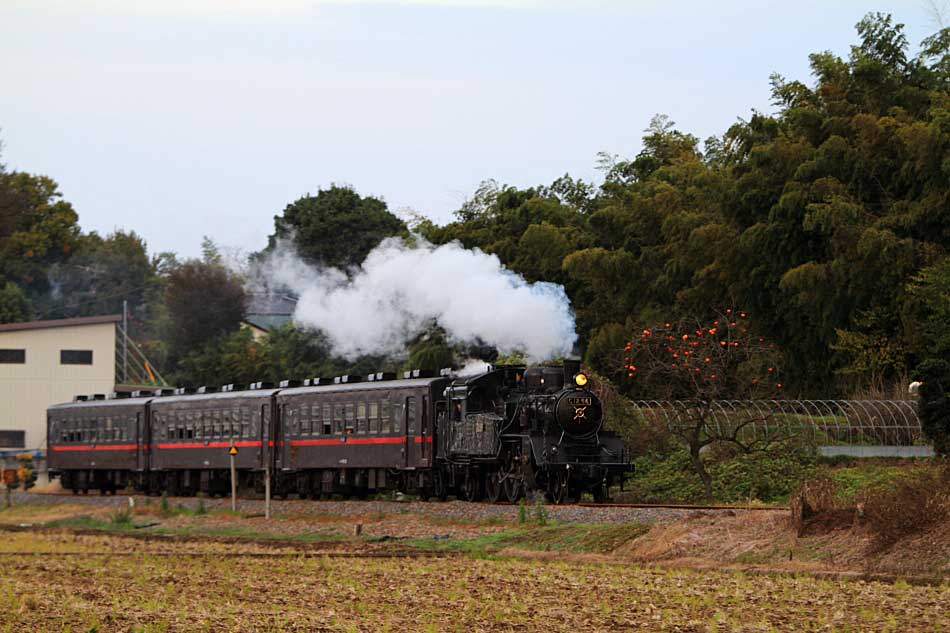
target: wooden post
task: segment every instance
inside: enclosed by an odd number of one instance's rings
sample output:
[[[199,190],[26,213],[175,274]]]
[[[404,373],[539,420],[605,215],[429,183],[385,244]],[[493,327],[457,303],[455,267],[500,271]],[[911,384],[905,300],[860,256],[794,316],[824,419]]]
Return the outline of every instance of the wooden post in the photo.
[[[265,466],[265,519],[270,519],[271,507],[271,482],[270,465],[269,458]]]
[[[230,463],[231,495],[231,506],[232,512],[236,512],[237,506],[237,483],[235,459],[237,451],[234,445],[233,439],[231,442],[231,447],[229,451]]]

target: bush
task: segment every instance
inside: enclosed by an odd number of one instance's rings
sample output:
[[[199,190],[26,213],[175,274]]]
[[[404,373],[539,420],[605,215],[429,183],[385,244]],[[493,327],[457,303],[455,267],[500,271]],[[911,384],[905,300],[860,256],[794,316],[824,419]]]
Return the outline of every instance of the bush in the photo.
[[[127,507],[117,508],[110,516],[109,521],[112,525],[119,527],[125,527],[131,525],[132,521],[132,509]]]
[[[863,514],[866,523],[874,535],[879,546],[885,547],[907,536],[922,532],[935,525],[950,521],[950,466],[920,468],[904,474],[888,485],[876,485],[858,494],[858,508]]]
[[[716,502],[727,503],[755,501],[770,503],[783,501],[814,471],[816,460],[814,452],[806,448],[782,445],[768,452],[742,453],[727,448],[708,452],[704,457],[713,480],[713,495]],[[653,453],[634,460],[635,475],[631,483],[632,497],[637,501],[647,503],[697,503],[706,502],[702,483],[693,468],[686,447],[679,447],[663,455]]]

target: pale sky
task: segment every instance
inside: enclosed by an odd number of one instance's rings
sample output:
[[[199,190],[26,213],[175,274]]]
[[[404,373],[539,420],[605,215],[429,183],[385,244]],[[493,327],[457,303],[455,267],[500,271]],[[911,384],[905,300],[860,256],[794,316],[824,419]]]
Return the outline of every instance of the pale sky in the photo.
[[[809,81],[807,54],[827,49],[844,56],[856,38],[854,24],[868,11],[891,12],[905,27],[913,46],[936,29],[928,0],[873,2],[810,0],[793,1],[525,0],[196,0],[192,2],[113,0],[0,0],[0,138],[7,167],[52,176],[77,211],[84,230],[133,229],[145,238],[151,252],[166,250],[196,256],[203,234],[228,248],[259,251],[273,227],[273,216],[300,196],[337,182],[385,199],[392,210],[408,207],[443,224],[485,178],[518,186],[547,184],[564,173],[596,181],[596,155],[600,150],[631,157],[639,151],[641,133],[655,113],[667,113],[681,130],[705,139],[755,110],[769,111],[770,72]]]

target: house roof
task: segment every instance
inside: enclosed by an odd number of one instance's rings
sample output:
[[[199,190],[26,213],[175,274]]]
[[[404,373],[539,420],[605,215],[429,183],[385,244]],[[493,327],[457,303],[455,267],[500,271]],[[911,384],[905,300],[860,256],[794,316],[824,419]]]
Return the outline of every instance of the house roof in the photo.
[[[293,314],[297,303],[297,299],[289,295],[281,293],[266,293],[261,292],[251,294],[249,298],[246,312],[250,315],[278,315],[289,316]]]
[[[287,315],[247,314],[244,319],[244,322],[259,329],[267,332],[280,327],[292,321],[292,317]]]
[[[4,324],[0,324],[0,332],[55,328],[71,327],[109,323],[119,323],[122,319],[122,315],[102,315],[100,316],[93,316],[62,319],[34,321]]]

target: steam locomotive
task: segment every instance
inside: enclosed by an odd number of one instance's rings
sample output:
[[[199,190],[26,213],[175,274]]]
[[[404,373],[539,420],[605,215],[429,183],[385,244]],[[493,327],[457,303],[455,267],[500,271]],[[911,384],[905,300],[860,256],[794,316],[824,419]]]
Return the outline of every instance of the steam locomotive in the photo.
[[[230,490],[230,462],[233,456],[240,491],[262,493],[268,480],[275,497],[321,498],[335,494],[362,496],[378,491],[397,490],[445,500],[450,494],[467,500],[512,501],[541,492],[557,503],[576,500],[586,493],[603,502],[611,485],[622,481],[631,464],[620,439],[602,430],[603,411],[577,361],[567,361],[561,366],[498,366],[468,377],[415,370],[398,379],[390,373],[282,382],[278,387],[258,382],[246,388],[156,390],[152,393],[77,396],[73,402],[51,406],[48,411],[48,460],[51,476],[60,476],[63,487],[82,494],[97,488],[105,495],[127,487],[146,493],[226,495]]]

